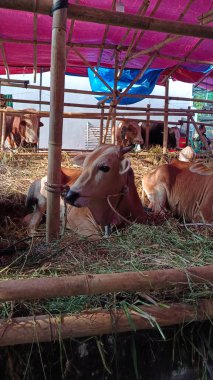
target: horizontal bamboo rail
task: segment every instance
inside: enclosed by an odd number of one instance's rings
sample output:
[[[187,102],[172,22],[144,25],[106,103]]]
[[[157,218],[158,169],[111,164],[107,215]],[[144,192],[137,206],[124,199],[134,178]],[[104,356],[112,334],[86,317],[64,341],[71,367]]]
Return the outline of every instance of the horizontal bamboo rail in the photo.
[[[169,108],[168,112],[181,113],[179,112],[189,114],[193,113],[208,114],[213,114],[213,110],[209,110],[193,109],[188,110],[188,108],[184,109],[185,108]],[[35,104],[50,105],[50,101],[45,101],[22,99],[12,99],[13,104],[14,103]],[[73,107],[86,108],[90,109],[91,108],[96,109],[100,108],[96,105],[79,103],[64,103],[64,106],[69,107]],[[117,106],[117,110],[122,110],[129,111],[132,115],[132,111],[138,111],[141,115],[141,112],[147,111],[147,107],[135,107]],[[163,112],[163,109],[158,107],[150,107],[149,109],[151,113],[154,112]],[[107,110],[111,107],[109,106],[104,106],[104,109]],[[14,110],[15,113],[18,110]]]
[[[90,295],[123,291],[130,292],[152,290],[167,288],[173,286],[181,285],[188,286],[190,281],[195,284],[206,283],[213,283],[213,265],[199,267],[191,267],[184,270],[177,269],[155,270],[140,272],[130,272],[106,274],[97,274],[81,275],[62,277],[54,277],[12,280],[0,281],[0,301],[47,298],[82,295]]]
[[[74,93],[86,95],[98,95],[105,96],[109,97],[110,94],[105,92],[97,92],[85,90],[69,89],[65,89],[65,92],[70,93]],[[182,101],[190,101],[204,103],[213,104],[213,100],[205,99],[194,98],[180,97],[169,96],[168,98],[169,100]],[[160,99],[164,100],[166,97],[163,95],[148,95],[140,94],[142,95],[136,94],[127,94],[126,97],[131,98],[145,98],[156,99]],[[2,78],[0,78],[0,82],[1,86],[5,86],[21,88],[25,87],[23,83],[23,85],[12,83]],[[46,91],[50,91],[50,87],[46,86],[28,85],[27,84],[27,89],[33,89],[35,90],[40,89]],[[112,98],[112,93],[111,96]]]
[[[67,15],[68,19],[72,19],[108,25],[132,28],[140,30],[150,30],[174,34],[182,36],[188,36],[212,39],[213,37],[213,31],[210,26],[206,26],[191,24],[179,21],[172,21],[156,19],[152,17],[142,16],[119,12],[110,11],[105,9],[98,9],[91,7],[73,4],[69,4],[67,11]],[[34,12],[33,4],[27,0],[16,0],[16,2],[11,2],[11,0],[0,0],[0,7],[5,8],[30,12]],[[43,14],[50,15],[52,4],[52,0],[44,0],[37,5],[37,12]]]
[[[42,342],[54,342],[62,339],[92,336],[130,331],[134,328],[138,330],[141,329],[152,329],[156,327],[154,322],[151,324],[147,318],[147,314],[162,327],[204,320],[213,317],[213,300],[199,300],[196,305],[180,304],[172,304],[167,307],[162,308],[157,306],[147,306],[141,307],[139,313],[129,308],[129,319],[122,309],[113,309],[111,312],[106,310],[86,312],[71,316],[67,315],[62,316],[60,315],[53,316],[47,315],[0,320],[0,346],[4,346]],[[128,320],[131,319],[131,326]]]

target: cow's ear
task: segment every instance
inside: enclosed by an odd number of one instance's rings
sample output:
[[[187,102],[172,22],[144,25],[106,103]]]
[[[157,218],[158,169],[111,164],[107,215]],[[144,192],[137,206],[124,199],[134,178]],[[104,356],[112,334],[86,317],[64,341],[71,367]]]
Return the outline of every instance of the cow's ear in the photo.
[[[120,163],[120,165],[119,174],[122,175],[128,171],[131,165],[131,162],[126,158],[124,158]]]
[[[85,152],[84,154],[80,154],[72,158],[72,162],[73,164],[81,167],[82,166],[83,166],[84,161],[87,155]]]
[[[44,125],[40,120],[39,125],[39,127],[45,126]]]

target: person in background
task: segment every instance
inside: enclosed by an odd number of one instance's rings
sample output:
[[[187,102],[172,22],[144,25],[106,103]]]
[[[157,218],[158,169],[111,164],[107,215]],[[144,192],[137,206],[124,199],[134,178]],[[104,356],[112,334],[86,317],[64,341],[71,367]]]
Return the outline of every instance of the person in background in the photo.
[[[211,141],[206,135],[206,128],[204,124],[200,124],[199,126],[199,130],[202,135],[205,139],[208,145],[212,144],[211,143]],[[198,137],[196,139],[197,142],[200,143],[201,147],[201,149],[205,149],[204,145],[203,147],[203,142],[201,140],[199,134]]]

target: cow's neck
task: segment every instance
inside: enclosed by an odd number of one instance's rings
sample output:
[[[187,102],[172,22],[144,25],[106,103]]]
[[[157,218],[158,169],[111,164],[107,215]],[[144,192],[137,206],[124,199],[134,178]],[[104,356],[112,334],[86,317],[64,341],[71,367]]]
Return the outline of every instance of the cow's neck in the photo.
[[[125,224],[125,219],[126,219],[140,223],[144,223],[146,220],[146,216],[140,199],[134,182],[134,174],[131,168],[127,174],[127,179],[125,183],[121,189],[120,193],[118,197],[108,197],[109,203],[107,198],[97,199],[94,200],[89,207],[97,223],[103,226],[105,225],[112,224],[116,225]],[[129,190],[126,193],[126,188]],[[110,206],[109,201],[113,207]],[[116,210],[115,212],[113,208]]]

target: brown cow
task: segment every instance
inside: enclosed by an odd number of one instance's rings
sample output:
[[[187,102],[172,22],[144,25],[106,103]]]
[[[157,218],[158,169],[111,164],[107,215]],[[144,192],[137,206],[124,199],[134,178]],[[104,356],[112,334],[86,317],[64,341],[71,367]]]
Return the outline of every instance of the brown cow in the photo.
[[[169,164],[165,164],[160,166],[144,176],[142,182],[142,186],[150,202],[149,207],[153,209],[154,213],[161,214],[167,209],[171,210],[175,217],[184,217],[185,220],[189,222],[213,222],[213,170],[202,163],[196,164],[192,162],[185,162],[175,159]]]
[[[39,129],[43,124],[40,119],[36,114],[30,114],[31,111],[36,111],[33,109],[24,109],[21,114],[15,116],[11,114],[6,115],[6,130],[5,147],[11,149],[15,149],[21,146],[24,147],[37,146]],[[10,107],[7,107],[8,110],[14,110]]]
[[[116,138],[118,145],[125,147],[126,146],[137,144],[143,145],[144,141],[141,135],[141,128],[139,125],[137,121],[131,121],[127,119],[120,122],[118,126],[116,128]]]
[[[28,226],[28,230],[30,234],[34,233],[39,225],[43,217],[46,212],[47,198],[47,192],[45,187],[45,183],[47,180],[47,175],[41,179],[35,180],[31,185],[28,191],[26,202],[26,207],[29,208],[34,206],[34,210],[33,213],[26,215],[23,221],[24,224]],[[66,216],[67,217],[66,224],[67,228],[68,228],[79,234],[95,239],[101,236],[102,232],[101,228],[97,224],[94,219],[89,209],[85,207],[81,209],[78,209],[69,205],[67,205]],[[78,177],[81,173],[81,169],[77,168],[75,169],[65,168],[61,167],[61,183],[62,187],[71,185]],[[63,198],[61,196],[60,207],[60,216],[63,228],[65,221],[65,207]]]
[[[102,226],[111,224],[120,225],[123,223],[128,223],[128,220],[142,223],[147,220],[141,201],[137,192],[134,180],[134,173],[130,166],[130,161],[123,155],[132,147],[124,148],[112,145],[103,145],[96,148],[92,153],[82,154],[74,158],[73,162],[82,166],[82,173],[71,187],[66,196],[66,201],[72,205],[78,207],[88,207],[97,223]]]

